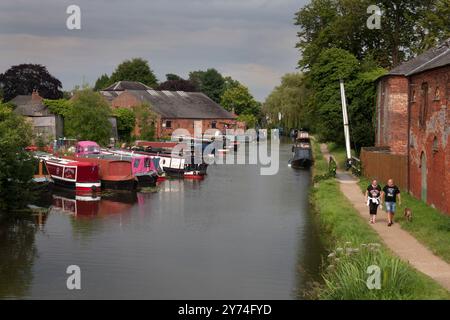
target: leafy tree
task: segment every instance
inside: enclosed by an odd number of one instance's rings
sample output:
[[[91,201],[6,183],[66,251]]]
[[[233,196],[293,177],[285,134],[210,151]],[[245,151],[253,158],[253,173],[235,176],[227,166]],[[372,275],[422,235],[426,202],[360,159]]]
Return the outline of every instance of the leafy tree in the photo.
[[[0,104],[0,199],[0,213],[7,213],[14,210],[23,208],[31,197],[31,181],[34,171],[34,165],[31,156],[25,151],[25,147],[30,145],[32,137],[32,130],[30,125],[26,122],[24,118],[12,112],[12,109],[8,106]]]
[[[303,54],[298,66],[308,70],[316,60],[323,49],[332,48],[339,48],[347,50],[360,61],[368,54],[372,55],[380,66],[389,68],[398,64],[416,54],[424,50],[424,38],[430,38],[429,43],[446,36],[444,32],[439,32],[439,25],[448,25],[448,19],[445,20],[445,6],[439,4],[447,0],[379,0],[375,1],[369,0],[313,0],[296,13],[296,23],[300,28],[298,35],[299,41],[297,46]],[[368,18],[367,9],[369,5],[378,5],[382,12],[381,29],[370,30],[365,26]],[[439,12],[435,16],[433,12]],[[433,20],[439,20],[438,24]]]
[[[72,106],[72,104],[70,100],[62,99],[53,100],[49,99],[43,99],[43,104],[47,106],[49,109],[51,113],[63,116],[63,118],[67,116]]]
[[[237,87],[242,84],[239,81],[234,79],[229,76],[225,77],[224,78],[224,91],[225,91],[232,88]]]
[[[278,113],[282,114],[281,126],[288,128],[306,128],[308,125],[308,111],[305,100],[309,93],[306,87],[305,75],[301,73],[290,73],[283,76],[281,84],[274,89],[266,99],[262,108],[264,113],[272,124],[278,124]]]
[[[178,80],[168,80],[160,84],[157,88],[157,90],[180,91],[191,92],[195,92],[199,91],[195,83],[189,80],[180,79]]]
[[[110,77],[111,83],[114,83],[118,81],[135,81],[140,82],[147,85],[151,87],[157,87],[157,79],[154,73],[150,68],[148,61],[141,58],[134,58],[130,60],[126,60],[117,66],[117,67]]]
[[[342,144],[344,140],[342,126],[342,117],[339,81],[344,80],[346,84],[355,79],[359,69],[359,61],[350,53],[342,49],[331,48],[326,50],[319,56],[317,61],[312,67],[308,76],[311,87],[314,91],[309,100],[309,106],[313,109],[311,123],[317,134],[325,141],[334,141]]]
[[[167,81],[178,80],[183,80],[183,78],[175,74],[168,73],[170,74],[166,74],[166,79]]]
[[[238,85],[237,87],[232,87],[224,92],[221,99],[221,104],[226,110],[230,111],[234,111],[237,115],[246,114],[259,115],[260,109],[258,104],[250,93],[247,87],[242,85]]]
[[[116,116],[117,120],[117,128],[120,140],[130,141],[131,137],[131,133],[132,133],[135,127],[136,122],[136,118],[135,114],[132,109],[124,108],[119,108],[114,111],[114,115]]]
[[[138,139],[151,141],[155,138],[155,134],[157,115],[151,108],[148,104],[143,104],[135,107],[133,109],[135,115],[136,121],[139,130],[139,134]]]
[[[94,86],[94,90],[97,91],[104,89],[113,83],[110,78],[107,74],[103,74],[97,79]]]
[[[208,69],[205,71],[194,71],[189,74],[189,80],[196,84],[200,91],[202,92],[214,101],[218,103],[221,101],[222,94],[224,93],[225,87],[225,81],[222,75],[215,69]]]
[[[242,114],[238,116],[237,120],[245,123],[248,130],[250,128],[255,128],[256,125],[258,120],[255,115],[249,114]]]
[[[68,136],[80,140],[89,140],[96,141],[101,144],[106,144],[111,136],[111,124],[109,120],[111,113],[110,107],[100,94],[89,89],[83,89],[83,90],[76,92],[71,103],[72,105],[65,117],[65,131]]]
[[[21,64],[10,67],[5,73],[0,75],[0,87],[2,87],[4,97],[4,101],[8,101],[19,95],[29,95],[36,89],[43,98],[56,99],[62,98],[63,94],[61,90],[62,86],[61,82],[50,74],[47,70],[46,67],[38,64]]]

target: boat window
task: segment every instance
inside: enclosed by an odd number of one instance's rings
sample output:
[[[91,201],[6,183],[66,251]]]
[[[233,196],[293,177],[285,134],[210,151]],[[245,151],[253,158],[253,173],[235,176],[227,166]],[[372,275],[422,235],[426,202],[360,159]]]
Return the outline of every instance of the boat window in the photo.
[[[135,159],[134,162],[134,167],[137,168],[139,167],[140,161],[139,159]]]
[[[148,167],[146,168],[150,167],[150,161],[151,159],[150,158],[146,158],[145,161],[145,167]]]

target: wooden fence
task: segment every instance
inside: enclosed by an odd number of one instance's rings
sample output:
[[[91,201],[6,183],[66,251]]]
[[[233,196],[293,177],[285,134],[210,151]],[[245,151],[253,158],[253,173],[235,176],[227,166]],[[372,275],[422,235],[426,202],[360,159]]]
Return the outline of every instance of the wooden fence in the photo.
[[[361,156],[362,172],[365,177],[369,179],[377,179],[381,185],[386,184],[388,179],[393,178],[396,185],[403,189],[407,189],[407,181],[408,177],[407,168],[408,170],[407,161],[407,156],[391,154],[387,148],[363,148],[361,151]]]

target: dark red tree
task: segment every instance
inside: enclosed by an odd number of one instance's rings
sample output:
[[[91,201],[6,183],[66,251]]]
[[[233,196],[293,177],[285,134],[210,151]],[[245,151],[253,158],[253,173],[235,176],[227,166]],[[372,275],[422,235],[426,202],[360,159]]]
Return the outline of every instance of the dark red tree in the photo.
[[[50,74],[47,70],[45,66],[37,64],[21,64],[19,65],[13,66],[7,70],[4,74],[0,74],[0,86],[3,91],[3,97],[5,102],[10,100],[19,95],[29,95],[36,89],[43,98],[52,99],[59,99],[63,97],[62,86],[61,82]]]

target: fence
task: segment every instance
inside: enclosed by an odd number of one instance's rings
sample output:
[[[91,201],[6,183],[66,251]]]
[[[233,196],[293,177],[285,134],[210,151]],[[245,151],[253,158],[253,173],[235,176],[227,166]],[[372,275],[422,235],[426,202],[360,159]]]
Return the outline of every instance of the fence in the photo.
[[[369,179],[377,179],[381,184],[385,184],[389,178],[394,179],[396,185],[403,189],[407,189],[407,181],[408,177],[407,170],[408,169],[407,162],[407,155],[399,155],[391,154],[388,148],[363,148],[361,151],[361,156],[362,172],[365,177]]]

